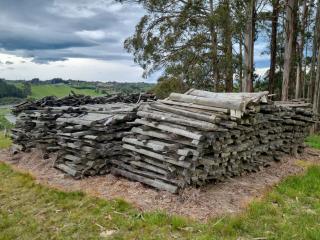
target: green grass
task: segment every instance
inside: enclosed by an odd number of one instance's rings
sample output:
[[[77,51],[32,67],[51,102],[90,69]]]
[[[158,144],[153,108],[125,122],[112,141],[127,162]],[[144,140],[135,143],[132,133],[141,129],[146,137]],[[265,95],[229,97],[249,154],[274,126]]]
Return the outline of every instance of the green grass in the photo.
[[[310,168],[304,176],[298,176],[290,177],[279,185],[262,200],[252,203],[244,214],[234,217],[223,217],[219,219],[212,219],[209,223],[204,224],[177,216],[169,216],[162,212],[144,213],[140,212],[121,200],[107,201],[88,196],[80,192],[67,193],[47,188],[35,183],[31,176],[15,172],[8,166],[0,163],[0,239],[102,239],[103,234],[108,235],[108,231],[113,230],[112,239],[251,239],[256,238],[279,239],[320,239],[320,167],[316,166]]]
[[[308,137],[307,136],[306,143],[309,147],[311,147],[315,148],[320,149],[320,135],[312,135]]]
[[[5,118],[5,114],[7,114],[10,110],[6,108],[0,108],[0,131],[6,129],[10,129],[14,126]]]
[[[47,84],[49,85],[32,85],[31,94],[31,98],[39,99],[44,97],[53,95],[57,97],[61,97],[69,95],[72,91],[73,91],[78,94],[82,94],[86,95],[95,96],[102,95],[100,94],[95,92],[94,90],[90,89],[79,89],[73,88],[67,85],[51,85]]]
[[[12,168],[5,164],[0,164],[0,239],[109,239],[215,239],[320,239],[320,166],[311,166],[304,175],[289,177],[278,185],[262,199],[254,201],[243,214],[236,216],[226,216],[211,220],[205,224],[182,217],[169,215],[162,212],[156,212],[142,213],[122,200],[107,201],[86,195],[80,192],[64,192],[56,190],[37,184],[30,175],[15,172]],[[319,147],[319,138],[314,136],[307,139],[309,144]],[[4,146],[3,141],[9,141],[0,135],[0,145]]]
[[[10,138],[5,136],[4,135],[1,131],[0,133],[0,150],[6,148],[8,148],[11,144],[12,143]],[[1,188],[0,191],[1,193]]]

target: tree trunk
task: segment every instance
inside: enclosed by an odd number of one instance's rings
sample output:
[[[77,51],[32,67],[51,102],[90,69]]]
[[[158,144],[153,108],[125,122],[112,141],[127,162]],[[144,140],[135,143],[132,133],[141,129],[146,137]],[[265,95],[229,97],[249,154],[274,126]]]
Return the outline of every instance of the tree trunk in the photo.
[[[298,6],[299,0],[297,0],[293,11],[293,44],[291,68],[290,74],[289,91],[288,98],[290,99],[294,99],[295,97],[295,90],[296,78],[297,66],[298,50],[297,42],[298,36],[298,14],[299,4]]]
[[[295,98],[297,99],[304,96],[304,92],[302,91],[304,88],[303,64],[303,60],[304,56],[303,52],[304,48],[305,38],[305,30],[307,21],[308,9],[307,0],[304,0],[303,4],[302,15],[300,31],[300,37],[298,41],[297,47],[298,59],[297,71],[296,76],[296,81]]]
[[[243,75],[243,39],[242,32],[240,32],[239,37],[239,91],[242,91]]]
[[[284,70],[283,75],[282,90],[282,94],[281,98],[283,102],[288,100],[289,89],[290,77],[292,70],[292,63],[294,52],[294,45],[293,47],[294,41],[294,22],[294,12],[296,8],[297,2],[297,0],[287,0],[286,7],[286,14],[285,35],[285,42],[284,63]]]
[[[269,84],[268,88],[270,93],[274,93],[275,83],[275,72],[276,66],[277,46],[277,32],[278,26],[279,10],[280,6],[279,5],[279,0],[274,0],[273,2],[272,21],[272,26],[271,41],[270,45],[272,46],[270,48],[271,50],[270,68],[269,75]]]
[[[215,29],[216,28],[212,29],[212,35],[211,33],[212,39],[212,56],[213,72],[214,90],[215,92],[219,91],[219,73],[218,62],[217,45],[217,34]]]
[[[317,29],[318,29],[320,16],[318,15],[320,14],[319,7],[319,2],[318,4],[318,8],[316,16],[316,23],[314,27],[313,45],[312,52],[312,59],[310,71],[310,80],[308,92],[308,98],[310,98],[312,103],[314,103],[315,91],[316,86],[315,83],[316,69],[315,69],[317,57],[317,44],[318,34],[319,36]]]
[[[319,113],[319,109],[320,91],[319,92],[320,88],[320,45],[318,41],[318,46],[317,63],[317,67],[315,83],[315,93],[313,107],[313,111],[318,114]]]
[[[254,45],[255,23],[255,12],[256,0],[250,0],[248,6],[249,11],[244,36],[245,40],[244,53],[245,58],[244,63],[245,64],[244,79],[242,86],[242,91],[245,92],[253,92],[253,72],[254,50]]]
[[[318,2],[317,10],[316,29],[318,34],[316,34],[316,45],[317,47],[315,48],[317,52],[317,68],[315,82],[314,96],[313,103],[313,110],[315,113],[319,113],[319,109],[320,103],[319,105],[320,95],[320,33],[319,35],[320,27],[320,0]]]
[[[230,13],[230,4],[229,0],[224,0],[224,5],[225,11],[227,14],[225,21],[224,31],[225,57],[226,63],[225,61],[226,67],[226,77],[225,81],[226,89],[225,87],[226,92],[232,92],[233,90],[233,66],[232,45],[232,23]]]
[[[217,43],[218,45],[217,38],[217,34],[215,24],[211,18],[210,21],[210,27],[211,41],[212,61],[212,65],[213,75],[212,73],[214,90],[216,93],[219,89],[219,73],[218,62],[218,58]],[[214,14],[213,0],[210,0],[210,15],[213,16]]]

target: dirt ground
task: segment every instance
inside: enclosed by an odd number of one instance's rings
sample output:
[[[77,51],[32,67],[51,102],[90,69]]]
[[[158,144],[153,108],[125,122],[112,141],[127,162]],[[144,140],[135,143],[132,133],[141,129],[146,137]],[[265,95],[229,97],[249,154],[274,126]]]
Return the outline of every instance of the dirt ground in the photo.
[[[320,151],[318,150],[307,148],[305,153],[296,158],[292,157],[285,157],[279,162],[274,162],[270,167],[264,168],[259,172],[247,174],[243,176],[232,178],[225,182],[216,184],[212,184],[199,188],[192,188],[184,190],[181,195],[176,195],[165,192],[152,189],[137,182],[133,182],[120,177],[116,177],[110,174],[105,176],[100,176],[79,180],[74,180],[52,167],[54,159],[54,157],[44,160],[41,152],[36,150],[29,153],[19,153],[13,156],[9,150],[0,151],[0,160],[11,165],[16,169],[23,172],[27,172],[34,176],[37,182],[66,191],[80,190],[92,195],[107,199],[121,198],[130,203],[142,211],[149,211],[164,210],[170,214],[177,214],[203,221],[226,214],[235,214],[241,212],[252,200],[263,196],[265,192],[284,178],[289,175],[299,174],[304,171],[304,166],[310,164],[320,164]]]

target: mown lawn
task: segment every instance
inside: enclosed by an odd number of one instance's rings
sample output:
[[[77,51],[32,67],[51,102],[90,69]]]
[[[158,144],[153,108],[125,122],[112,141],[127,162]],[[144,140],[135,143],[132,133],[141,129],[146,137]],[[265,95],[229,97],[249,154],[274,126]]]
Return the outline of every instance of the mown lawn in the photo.
[[[53,85],[47,84],[49,85],[32,85],[31,92],[31,98],[39,99],[44,97],[53,95],[57,97],[61,97],[69,95],[73,90],[76,94],[82,94],[86,95],[95,96],[102,95],[98,93],[91,89],[79,89],[73,88],[67,85],[62,84],[60,85]]]
[[[205,224],[178,216],[169,216],[162,212],[146,213],[141,213],[128,204],[121,200],[107,201],[88,196],[80,192],[67,193],[51,189],[35,183],[31,176],[15,172],[8,166],[0,163],[0,239],[133,239],[291,239],[320,239],[320,166],[311,166],[303,176],[294,176],[290,177],[277,186],[262,199],[252,203],[242,215],[233,217],[227,216],[212,220]]]

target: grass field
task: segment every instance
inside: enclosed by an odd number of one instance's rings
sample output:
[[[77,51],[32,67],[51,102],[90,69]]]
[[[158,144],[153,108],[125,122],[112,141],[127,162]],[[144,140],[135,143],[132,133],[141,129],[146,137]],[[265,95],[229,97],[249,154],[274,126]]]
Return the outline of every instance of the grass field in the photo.
[[[0,108],[0,131],[5,129],[9,129],[12,128],[13,125],[5,118],[5,114],[9,112],[10,110],[6,108]]]
[[[178,216],[169,216],[162,212],[146,213],[141,213],[128,204],[121,200],[107,201],[88,196],[80,192],[67,193],[55,190],[36,184],[31,176],[15,172],[8,166],[0,163],[0,239],[133,239],[291,239],[320,239],[320,166],[311,166],[304,175],[290,177],[277,186],[262,199],[251,203],[247,210],[241,215],[232,217],[227,216],[212,220],[205,224]],[[313,144],[318,144],[318,138],[314,137],[307,140]]]
[[[39,99],[43,97],[53,95],[59,97],[67,96],[68,95],[73,91],[78,94],[82,94],[86,95],[95,96],[102,95],[100,94],[95,92],[94,90],[90,89],[79,89],[73,88],[67,85],[51,85],[47,84],[49,85],[32,85],[31,92],[32,93],[30,97],[32,98]]]
[[[6,129],[10,129],[14,126],[5,118],[5,114],[10,111],[9,109],[5,108],[0,108],[0,149],[6,148],[10,146],[11,142],[11,140],[7,137],[4,136],[4,134],[3,130]],[[1,194],[1,190],[0,188],[0,192]]]
[[[0,150],[6,148],[8,148],[11,144],[11,139],[7,137],[4,136],[3,132],[0,132]],[[0,188],[0,192],[1,194],[1,190]]]

